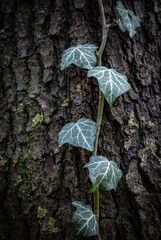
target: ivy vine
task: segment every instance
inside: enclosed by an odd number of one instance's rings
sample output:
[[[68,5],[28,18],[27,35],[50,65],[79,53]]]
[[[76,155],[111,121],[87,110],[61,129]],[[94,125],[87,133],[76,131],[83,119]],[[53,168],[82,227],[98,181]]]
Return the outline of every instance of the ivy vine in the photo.
[[[68,123],[63,127],[59,133],[59,146],[61,147],[64,143],[68,143],[74,146],[83,148],[92,152],[89,163],[84,166],[89,169],[89,174],[92,185],[89,191],[94,193],[94,213],[90,206],[80,202],[74,202],[72,203],[76,208],[73,218],[73,224],[77,235],[80,235],[84,237],[96,236],[95,239],[101,239],[99,232],[99,189],[106,191],[115,190],[122,175],[122,173],[115,162],[109,160],[104,156],[97,155],[98,143],[99,136],[102,119],[104,102],[104,97],[111,107],[115,100],[115,99],[126,92],[130,89],[130,85],[127,80],[126,76],[113,69],[110,69],[102,65],[102,56],[107,40],[107,35],[110,28],[118,25],[123,32],[128,31],[130,36],[133,37],[136,32],[136,28],[140,27],[140,23],[141,21],[139,17],[134,15],[133,11],[125,9],[121,1],[117,2],[116,8],[120,16],[112,23],[107,25],[106,22],[102,0],[98,0],[99,9],[102,22],[102,41],[98,52],[96,55],[97,46],[92,44],[77,45],[69,48],[63,52],[61,63],[61,70],[63,70],[73,63],[75,66],[88,70],[88,77],[94,77],[98,80],[99,88],[99,102],[97,118],[97,122],[84,118],[79,119],[76,123]]]

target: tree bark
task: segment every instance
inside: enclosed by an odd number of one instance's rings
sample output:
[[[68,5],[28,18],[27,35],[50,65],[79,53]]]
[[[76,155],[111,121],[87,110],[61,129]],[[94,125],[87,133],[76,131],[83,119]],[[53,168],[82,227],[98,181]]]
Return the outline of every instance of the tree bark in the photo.
[[[91,1],[85,0],[41,0],[37,1],[2,0],[1,6],[0,25],[0,154],[0,239],[7,240],[63,240],[85,239],[75,235],[72,225],[72,217],[75,209],[71,205],[72,201],[82,201],[86,204],[93,204],[93,195],[87,193],[91,185],[87,170],[82,167],[88,162],[91,153],[82,149],[75,148],[67,144],[60,148],[58,146],[58,133],[65,123],[85,117],[96,121],[98,102],[98,84],[96,79],[87,79],[87,71],[71,66],[63,72],[59,71],[62,52],[72,45],[87,43],[93,43],[99,46],[101,41],[101,23],[96,0]],[[160,74],[161,66],[161,14],[161,4],[159,0],[153,1],[140,0],[130,1],[124,0],[123,4],[141,18],[141,27],[131,40],[128,33],[124,33],[117,27],[110,30],[108,37],[106,49],[103,55],[103,65],[114,69],[127,76],[132,88],[129,92],[118,98],[112,108],[105,102],[103,121],[99,142],[99,154],[106,156],[110,160],[117,162],[123,172],[123,176],[116,191],[104,192],[100,191],[100,234],[103,240],[161,240],[161,157],[161,145],[160,141],[161,131],[161,94]],[[116,11],[116,2],[110,1],[104,1],[107,24],[112,22],[119,15]]]

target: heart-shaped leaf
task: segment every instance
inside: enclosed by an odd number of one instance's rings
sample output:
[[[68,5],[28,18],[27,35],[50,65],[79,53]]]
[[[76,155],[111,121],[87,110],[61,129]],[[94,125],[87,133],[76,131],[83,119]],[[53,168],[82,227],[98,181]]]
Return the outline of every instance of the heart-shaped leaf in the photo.
[[[136,31],[135,32],[136,28],[140,27],[140,25],[141,19],[133,13],[134,12],[130,10],[126,10],[123,5],[121,1],[118,1],[117,6],[116,5],[117,10],[121,17],[118,21],[119,26],[120,28],[123,32],[128,31],[129,31],[129,34],[132,39],[133,35],[135,35]]]
[[[122,173],[120,169],[118,168],[116,163],[112,161],[109,161],[106,157],[100,156],[92,156],[90,159],[89,163],[88,163],[83,167],[87,167],[89,169],[90,177],[91,181],[93,184],[89,192],[91,192],[95,191],[100,188],[101,189],[105,191],[108,191],[112,189],[116,190],[117,185],[119,181],[122,176]]]
[[[94,147],[94,143],[96,131],[96,123],[90,119],[82,118],[78,120],[77,123],[69,123],[65,125],[59,133],[58,135],[59,139],[58,140],[60,148],[64,143],[68,143],[72,145],[77,147],[81,147],[90,151],[93,151]]]
[[[77,208],[77,209],[74,214],[73,218],[73,222],[75,230],[77,235],[80,235],[84,237],[89,237],[94,236],[99,234],[99,228],[97,218],[95,214],[93,214],[92,208],[88,205],[86,205],[81,202],[74,202],[71,204]]]
[[[97,61],[96,59],[95,52],[98,47],[92,44],[86,44],[82,45],[78,45],[74,47],[71,47],[64,51],[62,56],[61,65],[61,70],[63,70],[67,67],[72,64],[74,64],[79,67],[82,68],[86,69],[90,69],[95,66]]]
[[[97,78],[99,85],[99,86],[105,97],[107,101],[110,105],[112,105],[116,98],[130,89],[130,85],[127,81],[127,80],[126,76],[119,73],[113,69],[109,69],[105,67],[100,66],[92,68],[88,72],[88,77],[92,77],[92,76]]]

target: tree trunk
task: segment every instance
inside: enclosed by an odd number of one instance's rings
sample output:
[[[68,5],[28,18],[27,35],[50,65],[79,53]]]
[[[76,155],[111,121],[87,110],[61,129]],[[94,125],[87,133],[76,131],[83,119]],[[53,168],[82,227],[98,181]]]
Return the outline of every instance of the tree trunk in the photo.
[[[71,205],[72,201],[82,201],[86,204],[93,204],[93,195],[87,193],[91,185],[88,172],[83,166],[89,159],[91,153],[82,149],[75,148],[67,144],[60,148],[58,146],[58,133],[65,123],[85,117],[96,121],[98,102],[98,84],[96,79],[87,79],[87,71],[71,65],[65,72],[60,72],[60,64],[62,52],[69,47],[81,43],[92,43],[100,45],[102,32],[100,17],[96,0],[40,0],[36,1],[28,0],[1,0],[0,31],[1,66],[0,71],[0,195],[0,239],[5,240],[68,240],[85,239],[75,235],[72,225],[72,217],[75,209]],[[103,120],[99,143],[99,153],[116,162],[121,168],[123,175],[116,192],[100,192],[100,233],[103,240],[161,240],[161,215],[160,211],[161,203],[161,145],[159,137],[161,136],[161,116],[160,112],[161,100],[160,92],[161,48],[161,4],[159,0],[154,1],[138,0],[132,1],[124,0],[123,4],[141,18],[141,27],[131,40],[127,32],[123,33],[120,29],[116,27],[110,30],[106,49],[103,55],[103,65],[112,68],[126,75],[131,86],[131,90],[117,99],[112,109],[105,101]],[[116,11],[116,2],[110,1],[104,1],[107,23],[111,23],[119,15]]]

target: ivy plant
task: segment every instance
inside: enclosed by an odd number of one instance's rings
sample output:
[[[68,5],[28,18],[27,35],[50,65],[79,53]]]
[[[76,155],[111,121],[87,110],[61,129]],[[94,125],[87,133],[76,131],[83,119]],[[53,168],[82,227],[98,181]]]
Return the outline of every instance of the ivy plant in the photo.
[[[73,63],[75,66],[88,70],[88,77],[95,77],[98,81],[99,89],[99,103],[97,117],[97,123],[90,119],[82,118],[75,123],[74,122],[68,123],[63,127],[59,133],[58,140],[60,148],[63,144],[68,143],[76,147],[80,147],[92,152],[89,162],[83,167],[88,168],[90,179],[92,183],[89,193],[94,192],[94,212],[91,207],[92,206],[86,205],[82,202],[74,202],[72,203],[76,210],[73,217],[73,224],[77,235],[80,235],[84,237],[88,237],[95,236],[95,239],[101,239],[99,232],[99,189],[105,191],[116,190],[118,183],[122,176],[122,172],[114,161],[108,160],[106,156],[97,155],[98,142],[103,113],[104,101],[104,97],[112,108],[115,99],[126,92],[130,89],[130,85],[127,80],[126,76],[114,69],[110,69],[102,65],[102,56],[107,40],[107,35],[110,28],[118,25],[123,32],[128,31],[131,38],[136,34],[136,28],[140,27],[140,18],[134,15],[133,11],[125,9],[121,1],[117,2],[116,10],[118,11],[119,17],[110,24],[107,25],[106,22],[102,0],[98,0],[98,4],[102,22],[102,41],[99,49],[96,55],[97,46],[92,44],[88,44],[73,46],[63,52],[61,63],[61,70],[63,70]]]

